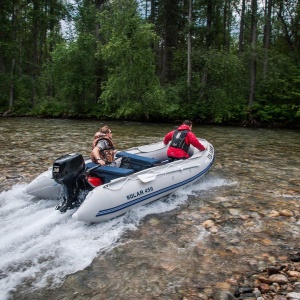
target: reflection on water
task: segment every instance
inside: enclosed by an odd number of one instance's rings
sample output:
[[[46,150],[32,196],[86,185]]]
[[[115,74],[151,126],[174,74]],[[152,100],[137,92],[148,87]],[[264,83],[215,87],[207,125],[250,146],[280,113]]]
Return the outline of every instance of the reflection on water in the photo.
[[[98,293],[105,299],[114,299],[116,294],[136,299],[153,297],[159,299],[178,299],[178,291],[204,289],[219,281],[228,280],[232,282],[241,278],[248,272],[259,269],[283,259],[292,251],[297,250],[300,231],[299,209],[300,205],[299,176],[300,140],[298,131],[201,126],[193,126],[193,132],[213,143],[216,153],[216,159],[213,168],[200,182],[174,195],[104,224],[89,225],[73,221],[70,217],[71,212],[61,214],[54,210],[55,201],[36,200],[24,194],[26,183],[50,166],[55,158],[66,153],[79,152],[88,157],[94,132],[104,124],[99,121],[45,120],[21,118],[1,118],[0,188],[5,189],[0,195],[0,263],[0,290],[5,293],[16,287],[15,299],[32,299],[32,287],[43,287],[58,283],[64,285],[60,290],[67,300],[79,293],[92,296]],[[115,142],[119,150],[161,140],[168,131],[174,128],[174,124],[149,124],[126,122],[107,122],[112,129]],[[35,293],[35,299],[56,299],[54,290],[42,289]],[[289,210],[292,214],[282,213]]]

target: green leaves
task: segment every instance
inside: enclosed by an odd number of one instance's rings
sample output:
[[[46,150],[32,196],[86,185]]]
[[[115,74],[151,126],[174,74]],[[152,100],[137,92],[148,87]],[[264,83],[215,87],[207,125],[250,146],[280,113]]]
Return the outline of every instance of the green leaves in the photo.
[[[0,36],[0,105],[2,112],[10,106],[17,112],[31,114],[104,117],[165,120],[166,116],[171,119],[189,118],[206,122],[219,123],[234,121],[243,121],[246,113],[251,118],[266,121],[298,119],[300,98],[300,77],[299,8],[296,1],[265,1],[256,9],[256,1],[206,1],[160,0],[156,1],[132,0],[97,1],[91,0],[75,0],[68,3],[58,0],[45,1],[3,0],[0,12],[1,27]],[[254,15],[257,35],[255,46],[250,42]],[[71,27],[64,27],[64,35],[60,30],[62,19]],[[253,111],[248,109],[250,98],[254,105]],[[190,15],[189,3],[193,11]]]
[[[255,104],[253,108],[252,109],[253,116],[258,120],[264,122],[271,122],[276,123],[274,122],[279,122],[283,124],[291,124],[294,122],[299,122],[300,120],[300,105],[291,105],[287,104],[279,105],[273,104],[263,105],[259,104]]]
[[[157,111],[164,101],[164,94],[159,85],[159,81],[155,74],[155,57],[151,45],[156,42],[157,38],[150,24],[148,24],[138,15],[136,2],[132,0],[128,1],[123,0],[119,1],[113,1],[99,17],[101,24],[101,34],[107,39],[100,49],[100,55],[106,62],[106,66],[108,73],[107,81],[102,85],[103,91],[100,98],[103,102],[107,110],[114,116],[134,116],[145,115],[147,119],[150,114]]]

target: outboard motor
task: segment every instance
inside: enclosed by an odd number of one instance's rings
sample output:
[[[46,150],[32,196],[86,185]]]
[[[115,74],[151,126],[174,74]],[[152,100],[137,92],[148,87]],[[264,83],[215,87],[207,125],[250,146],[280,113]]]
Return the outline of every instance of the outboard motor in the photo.
[[[85,167],[85,163],[82,155],[77,153],[72,154],[68,154],[60,157],[54,161],[52,171],[52,176],[55,181],[63,186],[63,191],[64,193],[62,202],[56,206],[56,209],[64,212],[69,209],[79,206],[84,199],[81,201],[79,197],[81,191],[85,192],[89,189],[89,185],[86,180]]]

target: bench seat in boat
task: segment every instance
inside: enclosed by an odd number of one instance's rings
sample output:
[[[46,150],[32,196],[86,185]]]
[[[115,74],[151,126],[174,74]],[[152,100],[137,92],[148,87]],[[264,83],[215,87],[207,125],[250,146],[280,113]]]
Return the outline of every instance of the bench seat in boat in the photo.
[[[107,183],[114,179],[127,176],[135,172],[134,171],[133,169],[128,169],[115,167],[109,166],[102,166],[98,165],[99,166],[91,171],[91,175],[95,174],[102,179],[103,183]],[[87,171],[92,168],[98,166],[94,163],[87,163],[86,166]]]
[[[140,156],[140,155],[133,154],[125,151],[121,151],[121,152],[116,153],[116,157],[122,157],[122,161],[121,168],[124,166],[128,165],[130,169],[132,169],[136,172],[140,171],[144,169],[150,168],[160,163],[160,160],[152,158]]]

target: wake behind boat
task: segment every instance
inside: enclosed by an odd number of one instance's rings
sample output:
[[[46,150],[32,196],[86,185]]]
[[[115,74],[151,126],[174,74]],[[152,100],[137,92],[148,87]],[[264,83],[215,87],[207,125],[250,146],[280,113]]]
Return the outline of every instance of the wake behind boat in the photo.
[[[191,145],[189,151],[190,158],[171,162],[167,156],[167,146],[161,142],[132,148],[125,151],[117,152],[116,157],[122,159],[120,168],[108,166],[100,166],[88,160],[84,160],[81,154],[76,153],[64,155],[56,160],[52,167],[32,181],[26,188],[27,194],[46,199],[57,199],[62,198],[62,202],[55,208],[62,212],[77,207],[77,211],[71,216],[76,220],[90,222],[103,222],[121,215],[134,208],[151,202],[168,195],[194,182],[204,175],[211,168],[214,158],[214,147],[204,139],[197,139],[208,149],[202,152]]]

